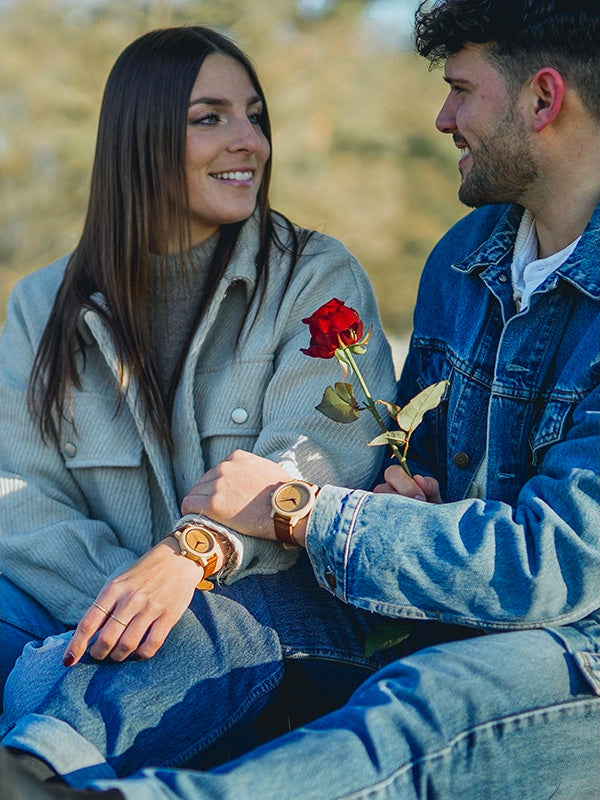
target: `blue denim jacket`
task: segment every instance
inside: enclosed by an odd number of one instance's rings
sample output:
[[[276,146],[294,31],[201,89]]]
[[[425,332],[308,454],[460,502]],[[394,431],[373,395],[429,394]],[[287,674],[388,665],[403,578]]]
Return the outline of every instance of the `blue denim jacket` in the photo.
[[[451,382],[439,409],[429,412],[413,436],[409,452],[412,471],[437,477],[445,503],[437,506],[401,497],[324,487],[309,521],[307,547],[318,581],[346,602],[391,616],[434,619],[492,630],[553,627],[572,649],[600,648],[597,610],[600,606],[599,393],[600,206],[596,209],[574,253],[534,292],[528,308],[518,314],[512,296],[510,267],[515,239],[523,209],[516,206],[492,206],[478,209],[459,221],[435,247],[425,267],[418,296],[411,346],[398,387],[401,406],[425,386],[445,378]],[[467,492],[487,450],[486,500],[467,498]]]

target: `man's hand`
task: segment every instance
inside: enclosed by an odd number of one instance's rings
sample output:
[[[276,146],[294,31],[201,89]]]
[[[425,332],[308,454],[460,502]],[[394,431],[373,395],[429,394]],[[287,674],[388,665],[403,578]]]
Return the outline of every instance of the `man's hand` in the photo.
[[[434,503],[442,503],[438,482],[434,478],[416,475],[412,478],[408,476],[404,469],[399,465],[395,464],[387,468],[384,474],[386,482],[375,487],[373,491],[376,493],[392,493],[419,500]]]
[[[271,495],[274,488],[283,482],[290,480],[290,476],[279,466],[272,461],[242,450],[236,450],[225,460],[204,474],[183,500],[181,508],[183,514],[203,514],[242,533],[268,539],[276,539],[271,515]]]
[[[66,666],[71,666],[80,660],[95,636],[89,653],[98,660],[108,657],[115,661],[121,661],[133,654],[143,659],[151,658],[163,644],[168,634],[190,604],[196,586],[203,577],[203,569],[195,562],[181,555],[176,539],[169,537],[154,547],[132,566],[103,587],[94,603],[81,619],[69,644],[63,660]]]

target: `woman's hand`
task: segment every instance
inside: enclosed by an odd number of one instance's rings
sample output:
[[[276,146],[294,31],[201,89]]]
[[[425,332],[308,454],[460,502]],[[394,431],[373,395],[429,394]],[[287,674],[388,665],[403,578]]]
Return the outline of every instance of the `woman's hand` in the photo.
[[[240,532],[261,538],[276,539],[271,515],[271,495],[274,488],[283,482],[290,480],[290,476],[280,466],[269,460],[242,450],[235,450],[225,460],[204,474],[183,500],[181,508],[183,514],[203,514]]]
[[[373,491],[376,493],[392,493],[415,499],[432,503],[442,503],[442,499],[440,494],[438,481],[431,477],[416,475],[411,478],[400,465],[395,464],[387,468],[384,473],[385,483],[377,485]]]
[[[94,603],[80,620],[63,659],[65,666],[71,666],[81,659],[93,637],[98,635],[90,649],[90,655],[99,660],[109,657],[115,661],[122,661],[133,654],[142,659],[149,659],[160,649],[168,634],[190,604],[196,586],[203,577],[203,571],[200,565],[180,554],[178,543],[172,536],[157,544],[131,567],[108,583],[100,592]]]

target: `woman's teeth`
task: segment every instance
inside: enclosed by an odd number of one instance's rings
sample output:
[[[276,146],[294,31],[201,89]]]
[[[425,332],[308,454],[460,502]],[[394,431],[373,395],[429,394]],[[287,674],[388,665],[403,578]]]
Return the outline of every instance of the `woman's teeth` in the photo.
[[[224,180],[235,180],[242,181],[251,180],[253,173],[249,171],[242,171],[213,173],[212,176],[217,179]]]

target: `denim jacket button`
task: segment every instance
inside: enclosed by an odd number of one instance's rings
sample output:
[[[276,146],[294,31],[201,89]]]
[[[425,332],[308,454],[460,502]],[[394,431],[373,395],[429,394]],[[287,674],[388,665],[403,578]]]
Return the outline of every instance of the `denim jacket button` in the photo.
[[[328,585],[334,590],[337,586],[337,580],[336,575],[330,572],[325,573],[325,579]]]
[[[462,452],[458,452],[452,456],[452,461],[457,468],[462,469],[466,468],[470,462],[470,458],[466,453]]]

